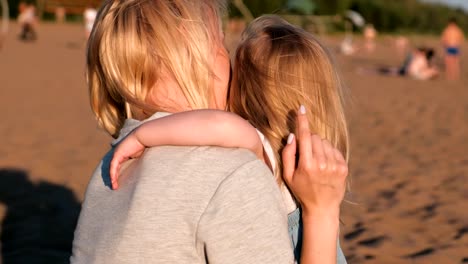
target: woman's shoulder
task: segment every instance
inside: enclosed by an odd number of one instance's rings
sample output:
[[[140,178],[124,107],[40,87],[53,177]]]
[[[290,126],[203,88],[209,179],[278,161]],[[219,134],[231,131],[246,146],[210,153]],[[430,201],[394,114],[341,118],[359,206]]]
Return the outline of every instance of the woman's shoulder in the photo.
[[[185,171],[205,173],[211,173],[218,172],[221,174],[229,174],[242,168],[252,166],[251,164],[255,164],[255,170],[267,168],[264,163],[257,159],[254,153],[248,150],[239,148],[227,148],[211,146],[161,146],[147,149],[141,158],[141,165],[149,170],[156,171],[163,169],[174,170],[181,169]]]

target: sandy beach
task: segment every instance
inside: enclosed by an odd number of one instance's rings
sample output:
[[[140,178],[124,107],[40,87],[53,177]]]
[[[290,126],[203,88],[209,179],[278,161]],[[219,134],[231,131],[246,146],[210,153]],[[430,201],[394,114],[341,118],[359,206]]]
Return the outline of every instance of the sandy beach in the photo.
[[[443,78],[426,82],[397,77],[391,77],[360,73],[359,69],[387,65],[400,65],[403,58],[395,53],[391,37],[379,37],[376,53],[359,52],[353,56],[347,57],[334,53],[349,91],[348,111],[351,140],[351,189],[343,206],[342,215],[341,244],[349,263],[468,263],[468,154],[468,46],[463,47],[463,80],[451,83]],[[0,239],[2,247],[0,263],[68,263],[73,232],[88,180],[101,157],[109,147],[111,137],[98,128],[90,109],[84,75],[84,33],[81,25],[42,24],[39,29],[37,43],[24,43],[17,40],[19,28],[13,23],[6,43],[0,53],[0,111],[4,116],[0,126],[0,134],[3,138],[0,148]],[[438,39],[434,37],[413,37],[411,41],[417,45],[427,45],[437,48],[438,64],[442,61]],[[341,36],[321,37],[331,51],[336,51]]]

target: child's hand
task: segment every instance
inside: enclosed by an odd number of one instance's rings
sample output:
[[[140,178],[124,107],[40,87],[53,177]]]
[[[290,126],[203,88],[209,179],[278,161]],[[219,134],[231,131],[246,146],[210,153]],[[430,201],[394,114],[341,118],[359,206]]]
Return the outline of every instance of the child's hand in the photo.
[[[126,137],[123,141],[119,143],[115,149],[112,160],[110,164],[110,174],[112,185],[112,187],[114,190],[118,188],[118,180],[120,168],[121,164],[131,158],[135,158],[140,157],[146,147],[143,144],[142,145],[133,131],[129,136]]]
[[[296,134],[298,138],[299,150],[299,160],[296,168],[296,139],[292,133],[288,139],[288,143],[285,147],[282,154],[284,168],[283,175],[285,181],[300,203],[303,211],[304,216],[315,214],[327,214],[339,217],[339,208],[345,192],[346,186],[346,178],[348,174],[348,167],[343,155],[326,140],[322,140],[319,136],[310,133],[307,117],[305,114],[305,110],[302,106],[298,114]]]

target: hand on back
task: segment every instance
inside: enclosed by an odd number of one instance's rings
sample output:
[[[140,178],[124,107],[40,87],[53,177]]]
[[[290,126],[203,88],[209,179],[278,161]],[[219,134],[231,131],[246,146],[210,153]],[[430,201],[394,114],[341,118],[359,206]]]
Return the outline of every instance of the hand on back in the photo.
[[[292,134],[288,137],[288,143],[285,147],[282,154],[283,164],[283,176],[284,180],[300,203],[304,213],[315,212],[330,212],[334,213],[339,212],[339,208],[340,204],[343,199],[346,188],[346,178],[348,174],[348,166],[341,152],[332,146],[329,141],[322,139],[318,135],[311,134],[305,108],[302,106],[298,113],[296,134],[298,139]],[[299,156],[298,161],[296,165],[296,155],[297,151]]]
[[[123,140],[116,146],[114,152],[112,160],[110,164],[110,174],[112,186],[114,190],[118,188],[118,180],[120,168],[122,163],[130,159],[134,158],[138,158],[143,152],[146,146],[142,145],[133,131]]]

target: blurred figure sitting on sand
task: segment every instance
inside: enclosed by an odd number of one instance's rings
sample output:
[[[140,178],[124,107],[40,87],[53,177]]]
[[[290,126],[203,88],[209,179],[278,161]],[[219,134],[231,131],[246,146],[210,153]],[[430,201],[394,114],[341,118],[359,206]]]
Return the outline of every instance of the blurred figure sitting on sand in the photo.
[[[364,29],[364,32],[363,32],[365,40],[365,46],[364,44],[365,49],[368,53],[372,53],[375,50],[376,46],[375,39],[377,35],[377,31],[376,30],[372,24],[367,24]]]
[[[358,72],[365,74],[370,73],[386,75],[391,76],[407,76],[414,79],[421,80],[428,80],[436,78],[439,74],[439,70],[433,65],[432,60],[435,54],[434,50],[430,48],[425,48],[421,47],[414,50],[408,55],[403,63],[401,67],[379,67],[376,69],[358,69]]]
[[[96,8],[92,5],[88,5],[84,11],[83,18],[84,18],[85,28],[85,35],[86,39],[88,39],[93,27],[95,20],[97,16],[97,12]]]
[[[458,80],[460,77],[460,49],[464,41],[465,37],[463,32],[460,28],[455,18],[450,18],[449,23],[442,33],[441,40],[445,50],[445,63],[446,77],[450,80]]]
[[[22,1],[19,5],[19,11],[18,22],[20,26],[21,30],[21,32],[19,38],[24,41],[32,41],[37,39],[36,28],[37,27],[36,10],[35,6],[32,4],[27,4],[23,2]]]
[[[419,80],[428,80],[436,78],[439,74],[439,70],[431,63],[435,53],[433,49],[427,48],[419,48],[412,52],[410,61],[407,67],[406,74],[410,77]]]

